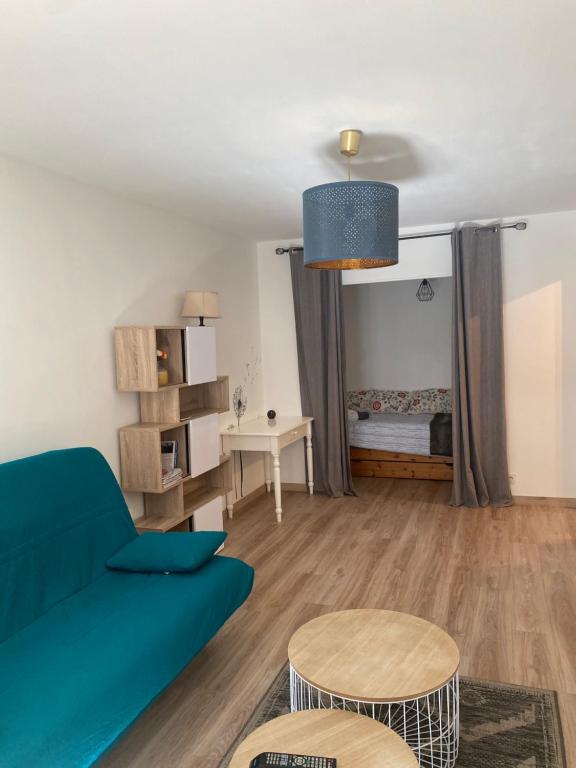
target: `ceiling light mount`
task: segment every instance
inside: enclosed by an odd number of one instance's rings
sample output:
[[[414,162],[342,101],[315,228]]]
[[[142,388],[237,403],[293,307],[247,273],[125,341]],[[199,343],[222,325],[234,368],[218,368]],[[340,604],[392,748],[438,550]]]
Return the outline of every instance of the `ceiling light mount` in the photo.
[[[359,152],[362,135],[362,131],[357,129],[347,129],[340,132],[340,153],[349,158],[356,156]]]

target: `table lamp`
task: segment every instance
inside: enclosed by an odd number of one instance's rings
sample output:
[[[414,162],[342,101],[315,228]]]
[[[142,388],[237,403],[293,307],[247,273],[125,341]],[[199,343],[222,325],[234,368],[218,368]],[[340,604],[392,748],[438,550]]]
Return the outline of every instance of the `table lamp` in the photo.
[[[199,318],[199,326],[204,326],[204,318],[220,318],[221,316],[219,309],[218,296],[218,292],[208,291],[186,291],[181,316],[188,318]]]

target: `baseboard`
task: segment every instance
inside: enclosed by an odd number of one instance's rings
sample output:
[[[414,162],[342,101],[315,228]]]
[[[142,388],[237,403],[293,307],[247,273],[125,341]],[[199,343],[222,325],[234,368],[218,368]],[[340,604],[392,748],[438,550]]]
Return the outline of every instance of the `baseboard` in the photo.
[[[281,483],[282,491],[307,493],[308,489],[306,483]]]
[[[576,498],[550,497],[524,496],[516,495],[512,498],[514,498],[515,503],[520,505],[541,506],[561,508],[572,508],[576,509]],[[265,483],[255,489],[245,496],[239,499],[234,502],[234,513],[256,502],[259,498],[267,493]],[[306,483],[281,483],[282,492],[292,492],[307,493],[308,489]]]
[[[576,508],[576,498],[550,497],[526,496],[514,495],[514,500],[517,504],[524,505],[541,506],[561,508]]]
[[[253,503],[257,501],[259,497],[266,494],[266,489],[265,485],[261,485],[246,495],[234,501],[234,513]]]
[[[255,489],[245,496],[239,499],[234,502],[234,513],[254,503],[262,496],[267,494],[265,483]],[[308,489],[306,483],[281,483],[282,492],[294,492],[307,493]],[[273,492],[273,488],[270,493],[272,496]]]
[[[541,506],[561,508],[572,508],[576,509],[576,498],[550,497],[543,497],[514,495],[514,499],[515,503],[520,505]],[[256,502],[259,498],[267,493],[265,483],[255,489],[245,496],[239,499],[234,502],[234,513]],[[281,483],[282,492],[292,492],[307,493],[308,489],[306,483]]]

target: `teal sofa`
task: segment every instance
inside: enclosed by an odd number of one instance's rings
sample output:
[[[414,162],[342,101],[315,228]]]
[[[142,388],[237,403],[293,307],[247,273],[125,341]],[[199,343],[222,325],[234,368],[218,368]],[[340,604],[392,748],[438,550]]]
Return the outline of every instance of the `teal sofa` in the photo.
[[[138,535],[117,483],[106,461],[95,449],[83,448],[51,452],[0,465],[0,768],[80,768],[93,764],[187,665],[250,594],[254,570],[240,560],[216,555],[197,571],[183,574],[144,574],[107,570],[106,560]]]

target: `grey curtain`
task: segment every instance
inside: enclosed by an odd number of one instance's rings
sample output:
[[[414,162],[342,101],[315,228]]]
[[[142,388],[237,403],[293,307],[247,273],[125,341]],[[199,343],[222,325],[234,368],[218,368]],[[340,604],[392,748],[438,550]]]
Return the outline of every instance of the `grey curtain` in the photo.
[[[501,237],[499,227],[478,229],[478,225],[467,224],[460,230],[455,230],[452,237],[453,257],[453,325],[452,362],[454,479],[451,503],[457,506],[505,506],[513,504],[508,475],[504,384],[503,322],[501,256]]]
[[[342,312],[341,273],[335,270],[311,269],[304,266],[302,253],[290,253],[299,367],[300,388],[303,414],[314,418],[313,434],[314,481],[316,489],[334,497],[350,494],[355,495],[352,481],[349,450],[345,382],[345,363],[344,334]]]

